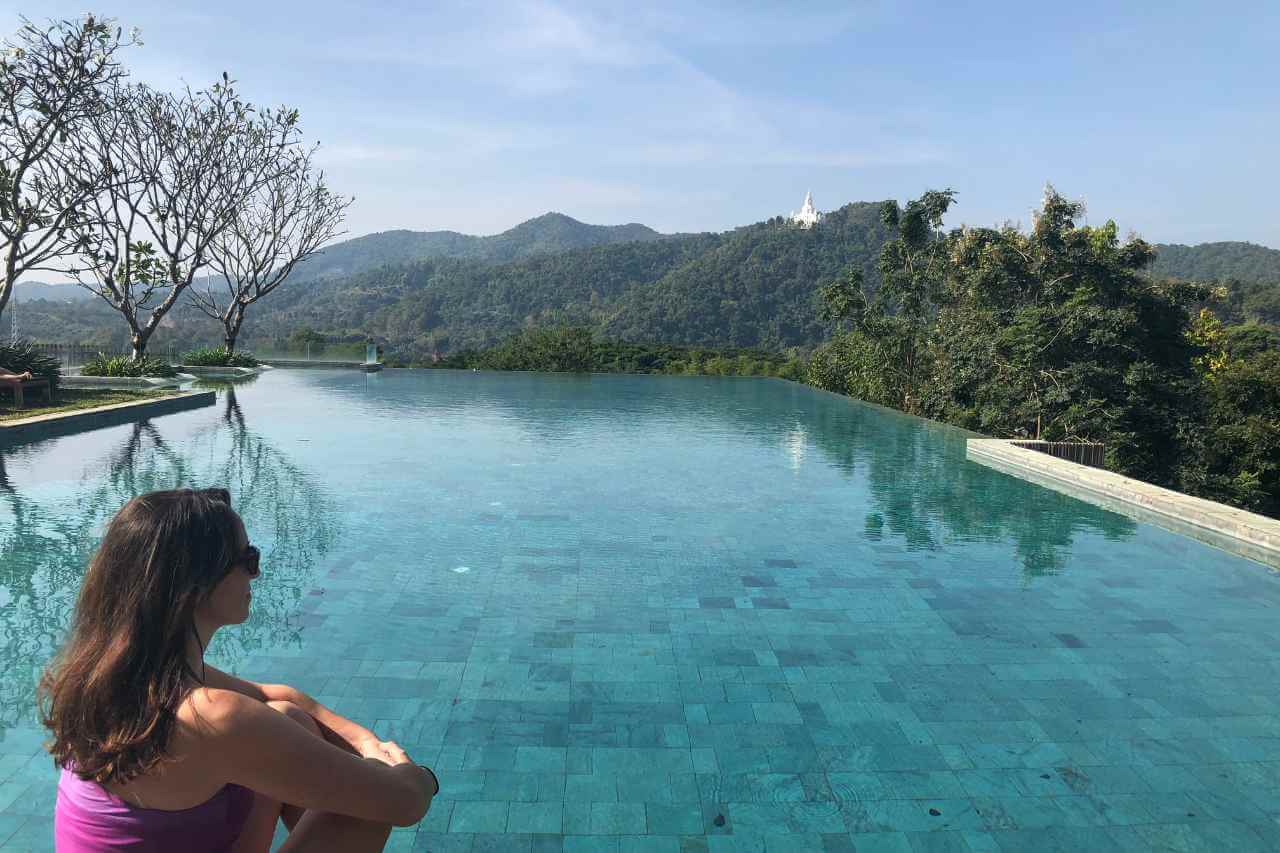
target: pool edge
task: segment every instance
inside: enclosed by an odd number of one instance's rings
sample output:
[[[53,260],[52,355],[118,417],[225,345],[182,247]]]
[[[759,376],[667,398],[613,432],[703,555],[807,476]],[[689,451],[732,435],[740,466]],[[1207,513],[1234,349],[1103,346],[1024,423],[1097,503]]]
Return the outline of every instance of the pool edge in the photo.
[[[0,445],[25,443],[132,422],[140,418],[157,416],[211,406],[216,403],[216,391],[190,391],[152,400],[133,401],[88,409],[42,415],[0,426]]]
[[[1056,458],[1037,451],[1016,446],[1009,439],[970,438],[966,442],[966,456],[969,460],[1074,497],[1145,523],[1156,525],[1280,571],[1280,521],[1201,498],[1184,494],[1107,471]]]

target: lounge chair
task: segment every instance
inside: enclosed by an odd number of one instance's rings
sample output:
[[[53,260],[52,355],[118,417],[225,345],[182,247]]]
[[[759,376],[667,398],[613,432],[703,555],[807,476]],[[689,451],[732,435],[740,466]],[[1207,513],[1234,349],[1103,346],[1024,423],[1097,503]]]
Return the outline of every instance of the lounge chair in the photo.
[[[6,388],[12,390],[14,397],[14,410],[24,408],[24,391],[29,390],[43,390],[46,401],[52,402],[51,383],[46,379],[31,379],[21,380],[14,377],[7,377],[0,374],[0,388]]]

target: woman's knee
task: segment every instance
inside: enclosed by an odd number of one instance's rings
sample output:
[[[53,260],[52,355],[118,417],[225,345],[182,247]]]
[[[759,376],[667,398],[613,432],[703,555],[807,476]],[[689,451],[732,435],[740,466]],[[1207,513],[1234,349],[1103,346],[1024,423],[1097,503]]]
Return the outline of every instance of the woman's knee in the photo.
[[[321,736],[319,726],[308,713],[295,703],[283,700],[270,700],[265,704],[302,726],[316,736]]]

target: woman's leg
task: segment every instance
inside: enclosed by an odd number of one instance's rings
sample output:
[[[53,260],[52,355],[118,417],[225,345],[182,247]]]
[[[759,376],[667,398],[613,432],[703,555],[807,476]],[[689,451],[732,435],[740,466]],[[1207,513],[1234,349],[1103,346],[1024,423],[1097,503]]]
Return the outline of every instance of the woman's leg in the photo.
[[[383,850],[391,830],[391,826],[327,812],[306,811],[277,853],[376,853]]]
[[[275,831],[277,820],[283,820],[290,831],[289,837],[280,849],[280,853],[326,853],[330,851],[351,851],[357,853],[383,850],[391,826],[330,813],[308,812],[298,806],[287,805],[256,792],[254,805],[233,853],[264,853],[269,850]],[[318,737],[323,737],[319,726],[303,709],[287,701],[269,701],[268,705],[296,722]]]
[[[254,804],[242,830],[232,849],[232,853],[267,853],[270,849],[276,827],[281,815],[281,805],[278,801],[255,792]]]

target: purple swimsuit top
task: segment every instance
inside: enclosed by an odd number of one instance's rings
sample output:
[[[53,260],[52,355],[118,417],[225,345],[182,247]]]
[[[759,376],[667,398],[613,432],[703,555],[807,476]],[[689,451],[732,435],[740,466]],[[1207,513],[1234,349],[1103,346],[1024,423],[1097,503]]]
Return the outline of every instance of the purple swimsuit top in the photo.
[[[103,853],[107,851],[129,851],[133,853],[160,853],[164,851],[182,851],[186,853],[224,853],[229,850],[242,831],[254,801],[254,792],[236,784],[227,784],[205,803],[181,810],[161,810],[133,806],[94,782],[82,780],[72,771],[63,768],[60,776],[55,814],[55,841],[57,853]]]

